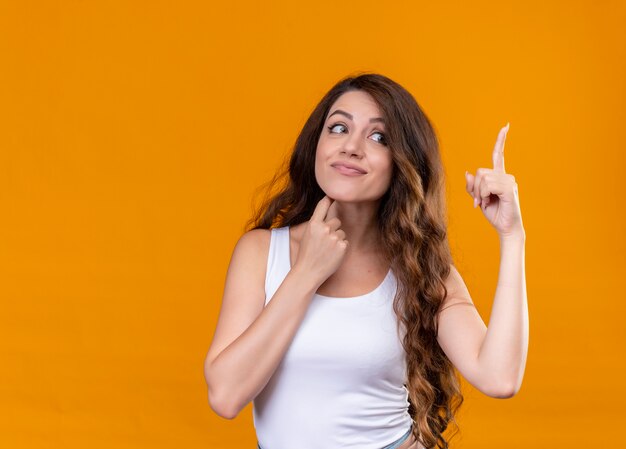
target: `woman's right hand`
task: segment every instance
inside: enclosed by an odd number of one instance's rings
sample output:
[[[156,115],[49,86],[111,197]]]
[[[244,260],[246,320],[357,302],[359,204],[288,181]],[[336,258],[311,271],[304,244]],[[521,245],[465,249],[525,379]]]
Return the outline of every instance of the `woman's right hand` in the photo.
[[[315,277],[320,285],[338,269],[346,253],[348,242],[345,238],[345,232],[339,228],[341,223],[337,216],[335,201],[325,195],[318,203],[310,219],[304,227],[299,247],[297,259],[294,263],[294,267]]]

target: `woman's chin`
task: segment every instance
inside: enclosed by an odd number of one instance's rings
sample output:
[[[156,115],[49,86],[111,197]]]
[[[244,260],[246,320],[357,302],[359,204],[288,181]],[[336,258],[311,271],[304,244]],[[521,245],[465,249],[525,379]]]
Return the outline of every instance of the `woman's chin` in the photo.
[[[322,188],[322,191],[331,199],[335,201],[348,203],[352,203],[372,201],[372,198],[364,196],[362,191],[347,189],[340,189],[332,188],[326,189]]]

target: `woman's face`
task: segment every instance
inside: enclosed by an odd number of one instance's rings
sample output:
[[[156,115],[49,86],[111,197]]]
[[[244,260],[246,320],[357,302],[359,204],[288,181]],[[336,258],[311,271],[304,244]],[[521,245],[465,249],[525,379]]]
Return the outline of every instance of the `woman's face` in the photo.
[[[363,91],[349,91],[340,96],[330,108],[317,146],[315,166],[315,176],[320,187],[332,199],[345,202],[375,201],[380,199],[389,188],[393,169],[391,150],[386,145],[385,127],[379,107],[370,95]],[[358,168],[360,172],[335,166],[339,164],[348,164]]]

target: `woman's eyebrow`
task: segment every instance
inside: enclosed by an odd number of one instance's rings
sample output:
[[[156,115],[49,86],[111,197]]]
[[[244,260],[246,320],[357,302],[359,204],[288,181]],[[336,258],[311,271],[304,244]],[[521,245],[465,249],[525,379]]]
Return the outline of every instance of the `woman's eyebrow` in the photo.
[[[332,113],[327,117],[329,118],[336,114],[341,114],[345,116],[351,120],[353,120],[353,116],[350,114],[342,110],[338,109]],[[378,122],[382,122],[384,125],[384,119],[381,117],[375,117],[377,118],[372,118],[368,121],[371,123]]]

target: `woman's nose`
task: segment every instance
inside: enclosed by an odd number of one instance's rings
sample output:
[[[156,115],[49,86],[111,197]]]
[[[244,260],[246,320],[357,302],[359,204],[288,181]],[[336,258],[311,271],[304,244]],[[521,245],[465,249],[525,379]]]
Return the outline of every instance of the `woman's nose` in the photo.
[[[343,149],[346,153],[350,154],[354,154],[361,155],[363,150],[362,146],[363,144],[360,137],[357,133],[353,133],[346,138],[343,143]]]

